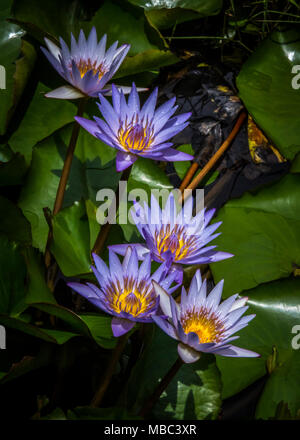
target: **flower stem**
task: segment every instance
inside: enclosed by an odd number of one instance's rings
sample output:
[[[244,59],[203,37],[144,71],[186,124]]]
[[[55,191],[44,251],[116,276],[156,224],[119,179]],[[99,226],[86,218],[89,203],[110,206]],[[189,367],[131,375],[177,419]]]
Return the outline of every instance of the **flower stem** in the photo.
[[[240,129],[247,115],[245,112],[242,112],[239,117],[231,132],[225,141],[196,177],[191,181],[191,180],[199,167],[198,163],[194,162],[191,166],[181,184],[180,189],[182,193],[186,189],[190,189],[192,190],[196,188],[200,182],[207,174],[224,153],[230,145],[233,140],[236,136]]]
[[[61,210],[63,203],[66,188],[71,168],[71,166],[79,134],[80,126],[77,122],[74,122],[73,128],[64,164],[56,195],[53,211],[53,215],[55,215]],[[51,228],[50,228],[47,241],[45,253],[45,264],[48,270],[51,263],[51,254],[49,249],[53,237]],[[77,116],[82,116],[83,114],[86,102],[86,98],[81,98],[79,104],[77,114]]]
[[[64,196],[67,183],[71,168],[71,166],[79,134],[80,126],[77,122],[75,122],[73,128],[70,141],[61,176],[57,192],[53,211],[53,215],[55,215],[60,211],[63,204]],[[82,116],[83,114],[86,102],[86,98],[81,98],[79,104],[77,114],[76,116]]]
[[[126,344],[128,337],[128,333],[119,338],[116,346],[111,355],[111,357],[105,371],[104,376],[101,382],[100,386],[96,392],[91,402],[90,406],[94,407],[98,407],[101,403],[107,389],[109,385],[115,369],[115,367],[121,355]]]
[[[183,364],[183,362],[179,356],[173,365],[164,377],[160,382],[150,397],[145,403],[139,413],[139,416],[144,417],[146,417],[152,409],[164,390],[165,390],[180,368]]]
[[[92,252],[97,254],[100,255],[111,228],[111,222],[110,224],[109,222],[104,225],[101,228],[99,232],[93,248]],[[131,170],[131,166],[126,169],[123,172],[121,176],[120,181],[128,181],[128,179],[130,175]],[[117,191],[115,195],[116,199],[116,211],[117,213],[119,207],[120,199],[122,199],[123,194],[119,194]]]

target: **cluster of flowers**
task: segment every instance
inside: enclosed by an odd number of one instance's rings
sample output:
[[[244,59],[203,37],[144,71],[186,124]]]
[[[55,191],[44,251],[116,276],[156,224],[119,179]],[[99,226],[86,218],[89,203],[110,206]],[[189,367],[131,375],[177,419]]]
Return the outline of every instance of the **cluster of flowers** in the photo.
[[[201,352],[208,352],[225,356],[256,357],[257,353],[231,345],[238,336],[231,336],[246,325],[255,315],[245,315],[247,298],[238,298],[237,293],[221,303],[223,281],[219,282],[207,296],[206,280],[202,281],[199,269],[194,276],[188,292],[182,287],[180,305],[171,295],[183,282],[183,265],[211,263],[232,257],[232,254],[215,250],[216,246],[206,245],[220,234],[214,233],[221,223],[210,224],[215,210],[200,212],[192,219],[193,199],[188,199],[178,214],[175,201],[171,193],[164,208],[161,209],[154,195],[150,205],[137,203],[131,209],[142,222],[135,222],[146,244],[126,244],[109,246],[109,266],[97,255],[93,254],[95,265],[92,269],[100,286],[90,283],[69,283],[70,287],[86,298],[94,305],[112,316],[112,329],[114,336],[118,337],[131,330],[136,323],[154,322],[171,337],[178,340],[178,354],[186,364],[198,360]],[[106,52],[106,35],[98,42],[95,27],[87,39],[81,30],[78,43],[71,34],[71,51],[61,38],[59,47],[46,39],[48,50],[41,48],[57,72],[71,85],[61,87],[47,94],[50,98],[71,99],[89,96],[99,98],[98,106],[104,120],[94,116],[94,121],[76,116],[77,122],[91,134],[117,150],[116,165],[118,171],[124,170],[136,161],[139,156],[155,160],[172,161],[192,160],[192,156],[174,149],[168,140],[187,126],[190,113],[173,116],[177,109],[174,97],[156,109],[158,89],[153,91],[141,108],[137,87],[133,84],[127,102],[124,93],[124,88],[107,84],[120,66],[129,50],[129,45],[118,46],[116,41]],[[151,273],[152,260],[161,264],[155,272]],[[105,98],[104,94],[112,96],[112,104]],[[192,222],[194,226],[192,235],[189,229]],[[122,264],[117,254],[123,255]]]

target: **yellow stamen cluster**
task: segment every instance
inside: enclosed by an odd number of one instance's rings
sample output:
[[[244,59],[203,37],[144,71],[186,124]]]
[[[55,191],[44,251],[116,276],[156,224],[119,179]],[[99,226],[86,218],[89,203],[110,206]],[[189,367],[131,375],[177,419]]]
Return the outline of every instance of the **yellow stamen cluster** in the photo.
[[[97,61],[91,61],[89,57],[86,61],[86,59],[80,59],[80,60],[76,62],[76,64],[81,76],[82,79],[88,71],[92,70],[94,75],[98,74],[98,79],[101,79],[105,72],[105,70],[102,64],[97,65]]]
[[[172,230],[170,224],[166,225],[162,225],[159,231],[156,231],[154,237],[156,244],[157,250],[160,255],[169,250],[175,255],[175,261],[183,259],[196,250],[196,236],[192,235],[189,236],[185,234],[184,227],[176,224]],[[173,238],[176,236],[177,240]]]
[[[107,304],[111,310],[117,313],[125,312],[130,314],[134,317],[138,317],[140,315],[150,311],[156,303],[156,296],[153,290],[152,285],[145,280],[138,282],[134,279],[130,278],[124,278],[124,287],[122,287],[119,281],[111,282],[105,289]]]
[[[127,121],[127,118],[125,119],[125,123],[120,126],[118,133],[118,138],[119,142],[126,151],[136,151],[140,152],[148,149],[152,142],[154,137],[154,129],[146,122],[144,125],[143,121],[139,121],[138,116],[134,116],[130,122]]]
[[[219,342],[223,339],[222,337],[225,329],[223,323],[219,320],[215,314],[205,308],[201,307],[201,308],[194,307],[190,310],[187,310],[181,318],[181,322],[183,329],[186,334],[193,332],[197,334],[199,339],[199,343],[204,343]]]

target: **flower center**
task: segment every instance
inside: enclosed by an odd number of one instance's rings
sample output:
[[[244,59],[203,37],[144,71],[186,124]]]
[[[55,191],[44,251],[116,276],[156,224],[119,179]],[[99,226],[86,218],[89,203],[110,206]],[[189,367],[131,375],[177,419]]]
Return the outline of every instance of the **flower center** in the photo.
[[[130,314],[134,317],[137,317],[143,314],[153,311],[157,301],[156,295],[151,285],[145,280],[138,282],[132,279],[124,278],[124,288],[122,289],[119,283],[120,282],[112,283],[105,288],[106,297],[106,301],[111,310],[119,314],[123,312]]]
[[[160,254],[161,254],[169,250],[170,251],[175,254],[180,246],[180,243],[176,234],[172,232],[171,234],[161,241],[160,246]]]
[[[118,139],[120,143],[126,151],[131,152],[141,152],[145,150],[150,146],[153,139],[153,129],[147,121],[144,127],[143,121],[139,121],[138,116],[134,116],[129,124],[126,117],[124,127],[122,123],[119,129],[118,134]]]
[[[207,309],[202,307],[200,308],[196,308],[195,305],[192,309],[188,310],[182,315],[180,320],[184,331],[187,334],[193,332],[197,334],[199,339],[199,343],[220,342],[223,338],[224,326],[214,313]]]
[[[97,61],[92,61],[89,57],[88,59],[84,59],[80,58],[80,60],[75,60],[76,64],[81,76],[82,79],[88,71],[92,70],[94,75],[98,74],[98,79],[99,81],[106,71],[105,67],[101,64],[97,65]]]
[[[167,225],[163,225],[160,230],[155,232],[155,238],[157,250],[160,256],[167,251],[171,251],[174,256],[174,260],[178,261],[184,258],[189,254],[196,250],[196,237],[192,235],[187,237],[184,231],[184,227],[176,224],[172,231],[169,224]]]

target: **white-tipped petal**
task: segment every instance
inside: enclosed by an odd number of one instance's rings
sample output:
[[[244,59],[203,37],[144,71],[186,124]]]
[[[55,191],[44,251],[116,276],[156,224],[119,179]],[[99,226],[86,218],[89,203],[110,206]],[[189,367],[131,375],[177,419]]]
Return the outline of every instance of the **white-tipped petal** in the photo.
[[[180,343],[179,342],[177,349],[180,357],[184,363],[193,363],[199,360],[201,356],[201,353],[184,344]]]
[[[45,39],[44,39],[47,46],[52,55],[58,60],[59,60],[59,55],[61,54],[61,50],[57,45],[47,38],[45,36]]]
[[[158,283],[153,280],[152,282],[155,292],[160,298],[160,306],[165,316],[172,317],[171,306],[170,301],[170,297],[166,291],[162,288],[161,287]]]
[[[67,85],[68,86],[63,86],[53,90],[54,91],[49,92],[45,94],[45,97],[49,98],[64,99],[78,99],[84,97],[85,95],[77,89],[71,86]]]

